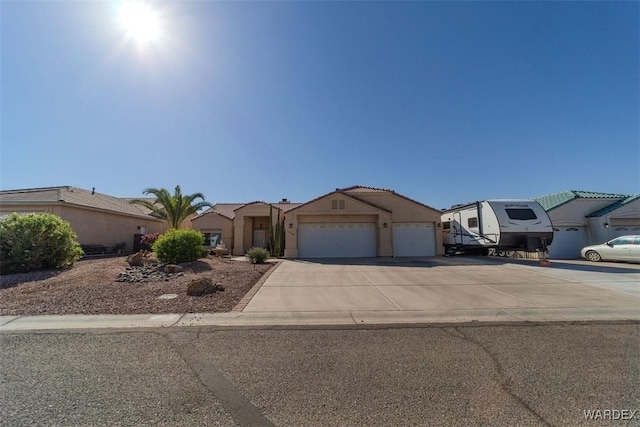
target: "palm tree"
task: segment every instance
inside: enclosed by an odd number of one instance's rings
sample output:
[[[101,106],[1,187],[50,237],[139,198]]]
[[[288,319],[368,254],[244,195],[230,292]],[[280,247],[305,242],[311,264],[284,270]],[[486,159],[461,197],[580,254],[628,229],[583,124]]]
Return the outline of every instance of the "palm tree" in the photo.
[[[189,195],[182,195],[180,185],[175,187],[175,193],[172,195],[164,188],[159,189],[151,188],[145,189],[142,194],[155,196],[155,200],[135,199],[130,201],[131,204],[137,204],[145,207],[151,210],[152,214],[156,214],[167,222],[171,228],[176,229],[180,228],[181,223],[191,215],[197,213],[198,210],[208,207],[213,207],[213,205],[205,201],[203,193],[197,193]],[[201,199],[203,200],[194,204],[195,199]]]

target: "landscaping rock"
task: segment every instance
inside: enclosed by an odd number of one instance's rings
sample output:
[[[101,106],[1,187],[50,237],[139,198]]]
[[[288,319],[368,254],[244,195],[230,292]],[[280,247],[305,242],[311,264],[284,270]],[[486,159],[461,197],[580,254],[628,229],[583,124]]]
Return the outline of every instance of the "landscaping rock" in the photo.
[[[186,291],[187,295],[192,296],[200,296],[209,294],[217,292],[217,287],[212,282],[211,278],[207,277],[201,277],[189,283]]]
[[[116,279],[116,282],[141,283],[156,281],[168,281],[174,278],[181,277],[185,274],[181,271],[176,273],[166,273],[163,269],[158,268],[157,264],[147,264],[149,265],[127,267],[125,271],[120,273]]]
[[[175,264],[167,264],[169,265],[165,265],[163,269],[165,273],[178,273],[183,271],[183,267],[180,266]]]
[[[130,266],[143,266],[143,256],[142,252],[138,252],[136,253],[128,256],[127,258],[127,262],[128,262]]]

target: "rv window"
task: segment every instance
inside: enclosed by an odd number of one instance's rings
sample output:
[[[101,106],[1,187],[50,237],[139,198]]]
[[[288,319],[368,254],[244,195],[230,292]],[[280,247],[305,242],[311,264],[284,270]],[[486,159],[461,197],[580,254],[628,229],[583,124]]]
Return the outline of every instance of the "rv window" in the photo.
[[[447,222],[443,222],[443,229],[446,230],[450,229],[451,227],[451,225],[450,221],[445,221]]]
[[[506,209],[507,214],[510,219],[517,220],[532,220],[537,219],[537,217],[532,209]]]
[[[478,219],[477,217],[473,217],[468,219],[468,227],[473,228],[477,228],[478,226]]]

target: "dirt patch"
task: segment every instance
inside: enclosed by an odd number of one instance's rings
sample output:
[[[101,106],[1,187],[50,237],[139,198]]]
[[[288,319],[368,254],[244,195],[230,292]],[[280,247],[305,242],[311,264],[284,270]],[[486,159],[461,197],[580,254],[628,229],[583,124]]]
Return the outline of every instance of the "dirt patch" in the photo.
[[[273,264],[258,265],[222,258],[209,257],[193,263],[180,264],[183,268],[182,274],[151,281],[130,283],[116,281],[120,273],[126,271],[128,265],[125,257],[80,261],[70,269],[59,271],[48,271],[0,276],[0,315],[90,314],[152,314],[230,312],[242,298]],[[198,277],[210,277],[213,283],[224,285],[224,291],[198,297],[186,295],[187,284]],[[176,298],[158,299],[165,294],[176,294]]]

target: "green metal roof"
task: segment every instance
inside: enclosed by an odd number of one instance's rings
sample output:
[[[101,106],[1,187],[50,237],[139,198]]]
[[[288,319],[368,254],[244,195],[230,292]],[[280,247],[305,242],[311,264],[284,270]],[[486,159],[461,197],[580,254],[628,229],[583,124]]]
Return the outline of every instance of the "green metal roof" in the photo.
[[[549,211],[559,207],[573,200],[582,198],[587,199],[626,199],[633,196],[627,195],[615,194],[573,190],[567,191],[533,198],[547,211]]]
[[[640,199],[640,194],[636,194],[638,195],[633,195],[629,196],[625,199],[619,200],[612,204],[588,215],[587,214],[587,218],[594,217],[600,217],[605,215],[618,209],[627,204],[636,200]]]

